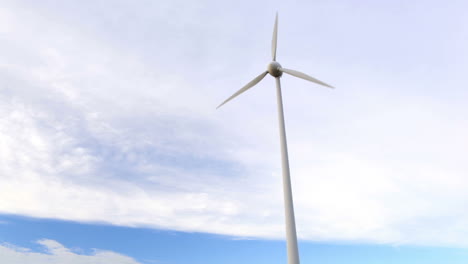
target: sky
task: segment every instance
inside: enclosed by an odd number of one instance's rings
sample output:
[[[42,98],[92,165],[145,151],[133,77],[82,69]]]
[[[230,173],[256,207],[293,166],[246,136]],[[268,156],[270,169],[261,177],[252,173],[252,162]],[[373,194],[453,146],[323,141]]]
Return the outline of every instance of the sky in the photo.
[[[210,263],[229,262],[285,263],[285,254],[281,172],[274,80],[268,76],[258,85],[216,111],[219,104],[264,70],[271,59],[271,37],[275,14],[279,13],[277,60],[285,67],[300,70],[336,87],[334,91],[290,76],[281,77],[301,263],[464,263],[468,261],[467,163],[468,135],[467,111],[468,23],[465,1],[298,1],[294,2],[204,1],[18,1],[2,0],[0,6],[0,199],[0,263]]]

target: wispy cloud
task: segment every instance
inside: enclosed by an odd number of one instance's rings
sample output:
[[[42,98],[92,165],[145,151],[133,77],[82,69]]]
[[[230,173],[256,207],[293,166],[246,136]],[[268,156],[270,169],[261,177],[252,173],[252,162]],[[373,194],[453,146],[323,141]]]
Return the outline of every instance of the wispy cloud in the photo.
[[[131,264],[137,264],[140,263],[130,257],[126,256],[110,251],[96,250],[90,255],[79,254],[65,247],[55,240],[44,239],[36,242],[44,247],[45,252],[36,252],[30,249],[18,247],[14,245],[5,243],[0,246],[0,257],[4,263],[15,264],[33,263],[42,264],[64,263],[75,264],[95,263],[97,264],[102,263]]]
[[[92,7],[93,13],[84,4],[71,7],[65,4],[47,8],[30,4],[27,8],[11,3],[0,9],[0,81],[0,212],[83,221],[100,221],[113,224],[271,238],[283,237],[282,201],[274,101],[271,80],[266,80],[247,95],[216,112],[213,107],[265,67],[269,41],[253,45],[250,23],[258,23],[266,33],[258,38],[269,40],[273,16],[246,15],[248,21],[239,21],[237,12],[219,13],[220,6],[204,3],[180,9],[169,3],[153,8],[146,5]],[[305,239],[363,241],[390,243],[468,245],[467,214],[461,209],[468,200],[466,193],[466,157],[468,125],[464,119],[466,93],[457,87],[467,83],[460,76],[461,68],[468,66],[466,52],[445,48],[445,41],[464,42],[457,32],[442,32],[445,37],[432,39],[423,31],[417,33],[419,38],[440,48],[438,54],[429,49],[418,50],[415,36],[409,34],[407,47],[417,51],[411,61],[406,55],[404,67],[395,62],[390,47],[402,52],[404,48],[391,42],[397,32],[405,32],[406,23],[392,24],[394,17],[369,15],[386,10],[370,5],[369,10],[336,4],[320,6],[340,17],[345,17],[357,36],[375,35],[365,41],[358,38],[340,39],[350,31],[330,22],[330,33],[318,31],[327,44],[287,30],[288,26],[280,26],[280,55],[300,70],[315,69],[314,75],[339,87],[335,92],[318,89],[286,77],[284,94],[299,235]],[[324,54],[312,51],[313,63],[298,55],[311,49],[299,43],[314,43]],[[287,9],[280,25],[300,22],[291,15],[296,11]],[[439,91],[446,79],[453,86],[453,97]],[[379,19],[388,31],[382,33],[367,21]],[[285,51],[297,46],[298,59]],[[446,66],[437,68],[427,58],[430,53],[432,59]],[[417,12],[410,6],[405,6],[407,12]],[[407,18],[404,13],[397,13],[404,22]],[[247,33],[240,29],[239,23],[249,29]],[[247,43],[249,50],[237,43]],[[379,59],[375,59],[377,43]],[[342,42],[349,46],[335,46]]]

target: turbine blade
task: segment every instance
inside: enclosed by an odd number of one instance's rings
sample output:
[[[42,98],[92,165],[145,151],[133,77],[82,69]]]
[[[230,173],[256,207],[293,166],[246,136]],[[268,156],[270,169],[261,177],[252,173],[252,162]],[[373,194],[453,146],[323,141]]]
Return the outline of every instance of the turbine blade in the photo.
[[[250,88],[254,86],[258,83],[266,76],[268,72],[266,71],[262,73],[254,79],[239,90],[227,99],[216,108],[216,109],[220,108],[220,107],[236,97]]]
[[[334,87],[319,80],[312,77],[301,72],[289,69],[283,68],[280,69],[280,70],[285,73],[289,74],[293,76],[307,80],[330,88],[334,88]]]
[[[275,21],[273,34],[272,41],[272,57],[273,61],[276,61],[276,57],[277,41],[277,35],[278,17],[278,13],[276,13],[276,17]]]

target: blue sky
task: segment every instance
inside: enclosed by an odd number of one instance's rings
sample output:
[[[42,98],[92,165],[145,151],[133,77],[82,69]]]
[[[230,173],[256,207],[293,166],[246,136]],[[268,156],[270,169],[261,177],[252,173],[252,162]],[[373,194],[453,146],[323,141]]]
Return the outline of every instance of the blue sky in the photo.
[[[5,223],[0,226],[0,234],[2,239],[25,246],[35,252],[48,253],[48,247],[31,238],[47,236],[54,241],[61,241],[61,246],[69,249],[78,256],[83,255],[93,256],[96,252],[95,248],[110,250],[127,256],[131,256],[136,263],[221,263],[286,263],[285,242],[276,240],[248,240],[209,234],[168,231],[140,228],[119,227],[99,224],[84,224],[72,222],[41,219],[33,219],[21,217],[4,215],[0,218]],[[467,249],[457,248],[402,246],[338,243],[318,243],[302,241],[300,244],[302,263],[383,263],[420,264],[427,263],[466,263],[468,253]],[[0,250],[4,257],[10,255],[13,249],[11,245],[1,245]],[[56,259],[61,259],[61,254],[55,254]],[[83,248],[79,245],[87,245],[88,248]]]
[[[3,1],[0,7],[0,173],[1,259],[11,263],[40,262],[53,255],[56,262],[82,263],[91,260],[118,263],[144,263],[148,260],[175,263],[195,261],[187,256],[175,257],[183,245],[209,264],[210,248],[217,247],[229,261],[248,259],[253,248],[269,262],[284,263],[284,244],[284,231],[275,93],[273,78],[267,78],[256,87],[217,111],[214,107],[265,69],[270,59],[271,36],[275,13],[279,10],[278,61],[285,67],[303,71],[338,88],[332,91],[285,75],[282,81],[298,234],[303,262],[322,260],[326,263],[392,261],[412,263],[430,258],[466,262],[468,236],[466,204],[468,131],[467,112],[468,25],[465,1],[410,1],[299,1],[292,3],[275,2],[161,1]],[[140,248],[118,244],[135,237]],[[154,244],[164,248],[164,256],[149,248]],[[88,240],[98,233],[103,236]]]

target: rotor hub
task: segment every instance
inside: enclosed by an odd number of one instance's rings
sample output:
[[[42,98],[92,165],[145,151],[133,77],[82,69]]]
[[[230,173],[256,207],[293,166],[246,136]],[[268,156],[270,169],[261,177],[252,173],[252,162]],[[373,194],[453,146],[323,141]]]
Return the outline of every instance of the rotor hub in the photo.
[[[278,62],[274,61],[270,63],[269,63],[267,67],[267,70],[269,74],[275,77],[281,77],[282,73],[281,69],[281,65]]]

